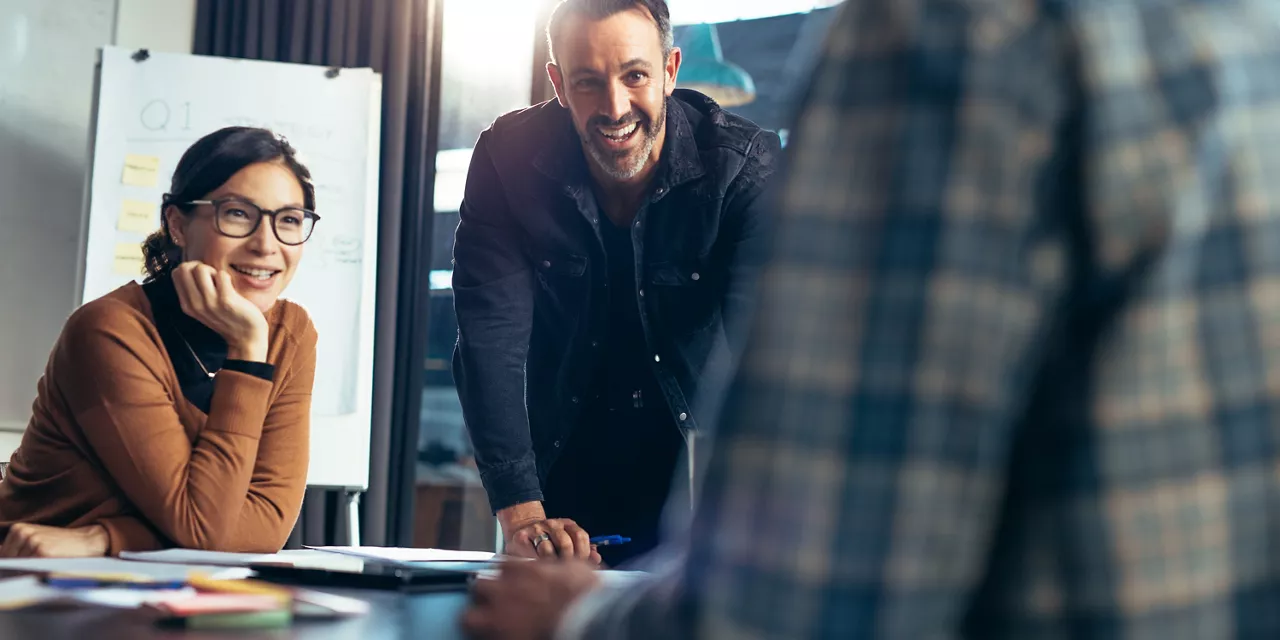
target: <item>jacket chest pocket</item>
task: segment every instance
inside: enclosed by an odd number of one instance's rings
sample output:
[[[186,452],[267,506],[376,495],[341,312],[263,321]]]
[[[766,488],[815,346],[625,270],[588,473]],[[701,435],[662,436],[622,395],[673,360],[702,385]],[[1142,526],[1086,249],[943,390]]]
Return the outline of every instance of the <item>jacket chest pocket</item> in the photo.
[[[570,278],[579,278],[585,273],[587,261],[585,257],[574,255],[565,255],[559,256],[545,255],[537,261],[536,269],[541,279],[546,280],[563,277]]]
[[[649,265],[649,293],[651,308],[659,325],[673,338],[704,330],[719,320],[721,291],[718,283],[721,279],[697,263],[680,264],[666,262]]]
[[[536,276],[543,292],[562,306],[578,298],[584,293],[587,278],[584,277],[587,266],[586,257],[574,255],[553,255],[547,254],[535,259]]]

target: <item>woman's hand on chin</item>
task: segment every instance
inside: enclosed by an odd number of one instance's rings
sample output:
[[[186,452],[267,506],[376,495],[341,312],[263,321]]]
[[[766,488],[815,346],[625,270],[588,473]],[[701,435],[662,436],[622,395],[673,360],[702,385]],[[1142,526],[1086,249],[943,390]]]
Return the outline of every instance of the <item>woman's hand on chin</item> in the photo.
[[[268,340],[268,328],[265,316],[259,308],[236,291],[229,274],[197,261],[188,261],[175,268],[172,275],[175,288],[183,312],[206,325],[225,339],[228,345],[228,358],[258,362],[266,361]]]
[[[0,557],[98,557],[105,556],[109,549],[109,538],[104,527],[96,524],[85,527],[73,528],[66,528],[24,523],[17,523],[11,527],[0,548]]]

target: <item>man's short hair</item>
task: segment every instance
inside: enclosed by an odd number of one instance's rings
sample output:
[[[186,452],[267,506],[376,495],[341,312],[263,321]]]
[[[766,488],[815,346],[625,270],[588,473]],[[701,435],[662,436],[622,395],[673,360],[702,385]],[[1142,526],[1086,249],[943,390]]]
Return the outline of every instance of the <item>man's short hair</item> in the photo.
[[[551,62],[556,63],[554,44],[568,15],[575,12],[593,20],[602,20],[618,13],[637,7],[644,8],[653,19],[662,43],[663,60],[666,61],[674,47],[674,36],[668,7],[665,0],[563,0],[553,10],[546,29],[548,51]]]

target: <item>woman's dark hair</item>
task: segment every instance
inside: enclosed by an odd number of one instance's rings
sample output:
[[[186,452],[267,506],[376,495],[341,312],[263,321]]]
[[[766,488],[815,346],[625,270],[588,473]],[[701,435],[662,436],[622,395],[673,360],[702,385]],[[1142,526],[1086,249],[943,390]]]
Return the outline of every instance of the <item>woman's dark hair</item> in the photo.
[[[224,184],[235,174],[246,167],[259,163],[280,162],[293,172],[302,187],[305,209],[315,210],[315,191],[310,172],[297,158],[295,149],[283,138],[266,129],[246,127],[227,127],[207,135],[195,142],[183,155],[175,169],[170,188],[162,200],[161,229],[150,235],[142,245],[149,282],[170,273],[182,261],[182,249],[173,242],[165,213],[169,205],[175,206],[186,215],[194,208],[186,203],[203,198]]]

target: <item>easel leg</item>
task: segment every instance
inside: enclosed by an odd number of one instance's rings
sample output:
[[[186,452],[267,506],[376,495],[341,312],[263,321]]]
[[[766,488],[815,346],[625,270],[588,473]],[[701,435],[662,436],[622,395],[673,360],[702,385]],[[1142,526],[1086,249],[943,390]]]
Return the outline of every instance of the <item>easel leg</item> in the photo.
[[[347,504],[347,512],[348,544],[351,546],[360,546],[360,524],[359,513],[360,491],[346,491],[345,496]]]

